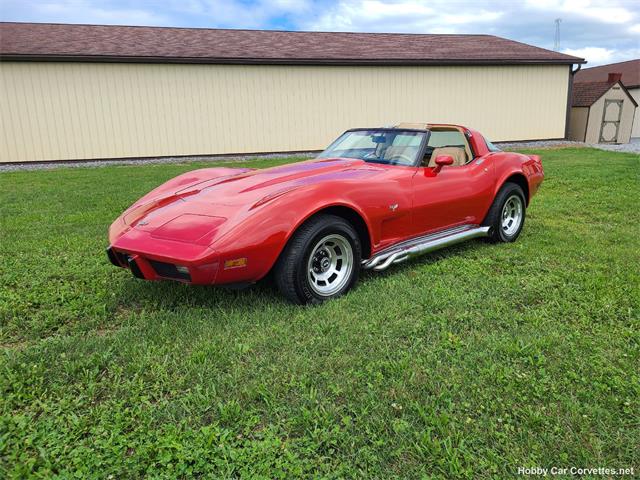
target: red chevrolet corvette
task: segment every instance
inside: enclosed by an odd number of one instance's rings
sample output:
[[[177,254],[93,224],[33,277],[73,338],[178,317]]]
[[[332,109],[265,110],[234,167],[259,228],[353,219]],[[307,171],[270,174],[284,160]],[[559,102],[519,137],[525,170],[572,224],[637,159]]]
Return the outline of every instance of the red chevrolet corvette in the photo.
[[[355,285],[361,268],[380,271],[413,256],[477,237],[485,237],[494,242],[512,242],[519,236],[524,224],[526,208],[544,178],[540,157],[500,151],[476,131],[456,125],[402,124],[392,128],[349,129],[314,160],[259,170],[240,168],[208,168],[185,173],[163,184],[134,203],[110,226],[108,256],[113,265],[130,269],[134,276],[148,280],[170,279],[195,284],[240,284],[256,282],[272,271],[278,287],[287,298],[296,303],[313,303],[342,295]]]

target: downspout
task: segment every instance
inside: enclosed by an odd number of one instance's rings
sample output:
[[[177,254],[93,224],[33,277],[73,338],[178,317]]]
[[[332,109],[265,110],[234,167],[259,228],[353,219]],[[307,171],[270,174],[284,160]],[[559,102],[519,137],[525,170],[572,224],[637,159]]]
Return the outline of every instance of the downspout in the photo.
[[[578,69],[574,70],[572,65],[569,66],[570,71],[570,75],[568,77],[568,87],[567,102],[566,111],[565,126],[564,139],[568,140],[570,125],[570,116],[572,105],[572,98],[573,80],[574,76],[577,72],[581,70],[581,64],[578,64],[577,68]]]

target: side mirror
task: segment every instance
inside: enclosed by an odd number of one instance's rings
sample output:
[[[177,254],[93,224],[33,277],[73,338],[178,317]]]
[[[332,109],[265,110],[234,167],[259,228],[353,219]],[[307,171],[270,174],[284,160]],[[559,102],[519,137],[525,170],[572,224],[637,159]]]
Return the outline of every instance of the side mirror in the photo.
[[[434,173],[437,173],[443,168],[441,167],[453,165],[454,161],[453,157],[452,157],[448,155],[443,155],[436,157],[435,164],[436,162],[436,166],[434,169]]]

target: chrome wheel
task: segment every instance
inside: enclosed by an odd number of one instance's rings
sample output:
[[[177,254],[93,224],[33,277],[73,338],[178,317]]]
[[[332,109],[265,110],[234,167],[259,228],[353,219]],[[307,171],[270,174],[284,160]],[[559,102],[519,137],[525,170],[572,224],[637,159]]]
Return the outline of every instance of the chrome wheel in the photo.
[[[349,280],[354,267],[352,246],[346,238],[338,234],[331,234],[321,239],[312,250],[307,265],[307,274],[310,287],[316,293],[321,296],[330,296],[335,294],[341,290]]]
[[[508,198],[503,207],[502,214],[502,229],[505,235],[510,236],[515,234],[521,226],[523,218],[523,202],[519,195],[513,195]]]

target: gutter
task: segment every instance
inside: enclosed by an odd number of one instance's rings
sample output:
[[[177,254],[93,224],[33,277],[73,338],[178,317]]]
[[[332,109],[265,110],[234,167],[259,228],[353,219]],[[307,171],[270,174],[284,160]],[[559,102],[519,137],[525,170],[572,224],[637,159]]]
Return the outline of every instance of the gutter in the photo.
[[[317,65],[340,66],[437,66],[494,65],[572,65],[578,63],[587,63],[581,59],[572,60],[562,59],[412,59],[341,59],[319,58],[315,59],[301,58],[231,58],[209,57],[178,57],[144,56],[96,55],[54,54],[34,54],[0,53],[0,61],[49,62],[131,63],[194,64],[264,65]]]

